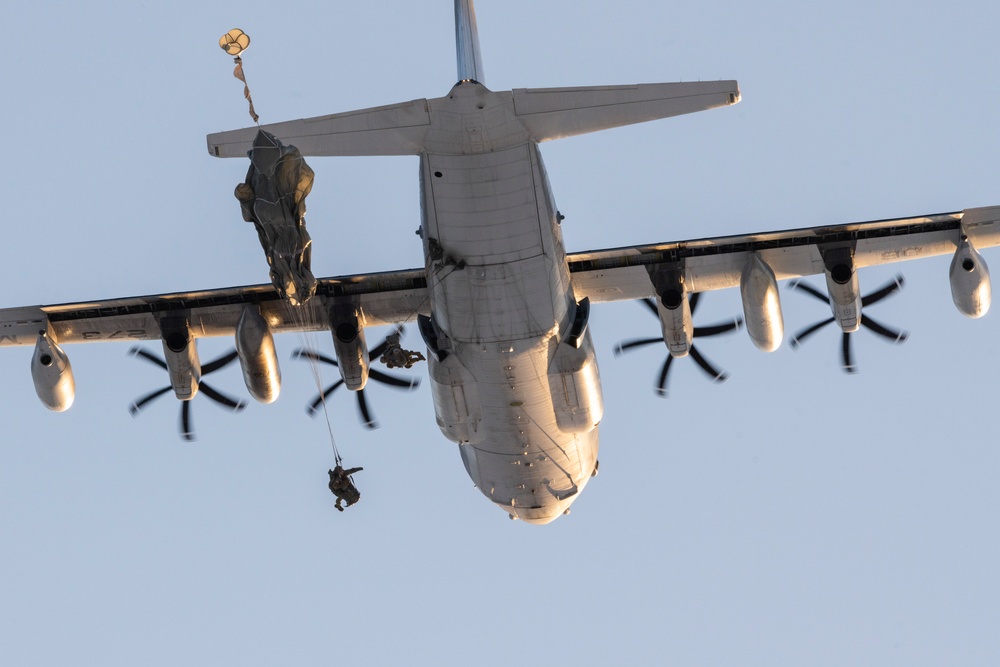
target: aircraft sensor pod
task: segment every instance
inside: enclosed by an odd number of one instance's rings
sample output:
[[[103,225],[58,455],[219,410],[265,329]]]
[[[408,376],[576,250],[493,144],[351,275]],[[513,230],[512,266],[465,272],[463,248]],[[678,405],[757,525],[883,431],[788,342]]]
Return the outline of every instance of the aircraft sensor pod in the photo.
[[[960,312],[970,318],[978,318],[986,314],[991,304],[991,284],[987,264],[964,235],[953,257],[949,272],[951,291],[954,303]]]
[[[38,337],[31,363],[31,372],[37,395],[43,404],[52,411],[61,412],[67,410],[73,403],[75,396],[75,382],[69,360],[65,353],[43,330]]]
[[[249,305],[244,308],[236,328],[236,347],[246,386],[252,397],[259,402],[267,404],[276,400],[280,392],[281,377],[272,334],[266,322],[256,306]]]
[[[752,341],[761,351],[772,352],[779,347],[783,338],[783,318],[778,287],[773,270],[757,253],[752,253],[742,271],[740,285],[746,327]]]

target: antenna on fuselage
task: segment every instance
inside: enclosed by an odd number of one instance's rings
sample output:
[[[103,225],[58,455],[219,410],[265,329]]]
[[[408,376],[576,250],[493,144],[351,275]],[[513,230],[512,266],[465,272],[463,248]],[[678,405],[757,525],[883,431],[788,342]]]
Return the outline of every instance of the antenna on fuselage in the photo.
[[[484,76],[478,36],[477,24],[473,0],[455,0],[456,43],[457,55],[458,77],[459,83],[469,82],[484,83]]]
[[[250,37],[240,29],[233,29],[222,36],[219,41],[219,46],[230,55],[234,56],[234,61],[236,65],[233,73],[235,77],[244,83],[244,94],[249,106],[249,113],[254,122],[259,124],[259,117],[255,111],[249,88],[243,70],[242,60],[240,54],[247,49],[250,44]]]

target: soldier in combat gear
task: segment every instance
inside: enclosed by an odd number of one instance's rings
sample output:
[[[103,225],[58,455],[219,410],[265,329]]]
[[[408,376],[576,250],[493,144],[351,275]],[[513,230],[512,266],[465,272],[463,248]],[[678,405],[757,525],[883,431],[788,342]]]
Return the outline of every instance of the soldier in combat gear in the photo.
[[[337,511],[344,511],[344,507],[341,506],[341,502],[346,502],[346,506],[349,507],[359,501],[360,497],[360,493],[350,479],[350,475],[363,470],[362,466],[346,470],[339,464],[335,468],[329,471],[329,490],[337,497],[336,504]]]
[[[425,360],[424,356],[419,352],[407,350],[402,348],[400,342],[400,329],[386,337],[387,348],[379,360],[389,368],[397,368],[404,367],[408,369],[412,367],[414,363]]]

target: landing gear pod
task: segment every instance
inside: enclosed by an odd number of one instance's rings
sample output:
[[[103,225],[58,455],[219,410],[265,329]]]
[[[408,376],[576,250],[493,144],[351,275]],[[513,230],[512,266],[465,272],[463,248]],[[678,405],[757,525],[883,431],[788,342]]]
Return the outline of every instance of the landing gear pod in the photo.
[[[592,431],[602,419],[604,406],[598,367],[589,331],[585,331],[578,347],[574,347],[571,343],[558,346],[548,371],[549,385],[557,426],[563,433],[584,433]]]
[[[31,372],[37,395],[43,404],[52,411],[61,412],[67,410],[73,403],[75,396],[75,383],[70,363],[65,353],[43,330],[39,334],[31,362]]]
[[[783,319],[777,283],[772,269],[755,252],[748,260],[742,272],[740,286],[746,327],[752,341],[761,351],[772,352],[779,347],[783,338]]]
[[[988,268],[985,262],[964,235],[952,261],[949,272],[951,291],[954,303],[960,312],[970,318],[978,318],[986,314],[991,304],[991,285]]]

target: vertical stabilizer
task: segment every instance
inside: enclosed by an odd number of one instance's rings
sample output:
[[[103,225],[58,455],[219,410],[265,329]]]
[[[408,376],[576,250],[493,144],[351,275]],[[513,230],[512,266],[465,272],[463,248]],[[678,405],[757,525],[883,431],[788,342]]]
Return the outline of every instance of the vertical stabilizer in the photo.
[[[479,83],[484,83],[484,78],[479,43],[477,26],[473,0],[455,0],[456,41],[457,55],[458,77],[459,82],[473,81]]]

